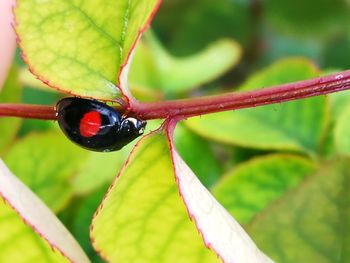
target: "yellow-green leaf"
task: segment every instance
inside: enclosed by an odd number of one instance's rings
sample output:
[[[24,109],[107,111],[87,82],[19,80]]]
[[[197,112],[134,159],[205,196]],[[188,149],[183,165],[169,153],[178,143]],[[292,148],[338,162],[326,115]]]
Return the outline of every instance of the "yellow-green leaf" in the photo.
[[[49,207],[55,211],[61,210],[67,203],[73,194],[73,187],[71,186],[69,178],[80,168],[88,153],[87,151],[75,145],[71,142],[60,132],[46,132],[48,133],[31,134],[20,140],[15,144],[5,156],[5,161],[12,171],[44,201]]]
[[[131,154],[126,165],[105,198],[93,221],[91,235],[95,247],[106,260],[113,262],[218,262],[215,254],[206,248],[195,226],[190,220],[180,196],[175,179],[170,156],[169,147],[166,137],[163,133],[156,133],[141,140]]]
[[[158,40],[151,34],[147,34],[136,50],[135,59],[130,71],[130,83],[135,86],[152,88],[161,90],[168,93],[184,92],[198,87],[203,84],[211,81],[223,74],[238,63],[241,57],[241,47],[235,41],[228,39],[222,39],[213,43],[201,51],[193,55],[184,57],[176,57],[168,53]]]
[[[336,121],[335,127],[334,130],[334,138],[336,149],[339,153],[349,156],[350,156],[350,122],[349,124],[350,116],[350,105],[349,102],[347,106],[343,108],[342,112],[339,112],[339,115]]]
[[[4,202],[0,202],[0,245],[1,249],[0,258],[0,262],[10,262],[17,263],[34,262],[43,263],[69,262],[69,260],[60,254],[57,250],[53,250],[50,246],[44,239],[34,232],[32,228],[24,223],[22,219],[9,205]]]
[[[11,262],[15,263],[36,262],[75,262],[88,263],[89,260],[79,245],[63,225],[38,197],[33,194],[27,187],[12,174],[0,159],[0,197],[7,202],[0,204],[0,245],[1,249],[0,258],[0,262]]]
[[[212,189],[213,194],[234,217],[241,223],[247,224],[260,212],[266,207],[283,196],[286,191],[297,186],[304,180],[306,176],[311,174],[315,171],[315,166],[310,160],[295,155],[279,154],[275,154],[261,157],[258,157],[233,168],[233,170],[224,175]]]
[[[87,157],[84,163],[77,172],[74,177],[71,181],[75,193],[79,195],[87,194],[94,191],[102,186],[106,184],[110,184],[117,175],[123,165],[127,159],[130,152],[137,141],[135,140],[118,151],[107,153],[95,152],[91,152],[85,151]],[[146,134],[152,130],[156,130],[161,124],[161,122],[157,120],[150,120],[147,124],[145,131]]]
[[[21,101],[22,89],[18,79],[17,68],[14,64],[9,72],[9,73],[3,87],[0,91],[0,103],[17,103]],[[10,142],[14,139],[22,121],[20,118],[0,118],[0,151],[3,151]]]
[[[121,73],[122,66],[128,62],[130,52],[140,33],[150,21],[152,14],[159,4],[160,0],[129,0],[107,1],[97,0],[81,1],[75,0],[71,1],[51,0],[46,1],[34,0],[19,0],[16,6],[16,29],[24,57],[33,72],[44,82],[63,91],[78,95],[103,99],[114,99],[120,94],[118,88],[119,82],[118,77]],[[126,91],[128,87],[122,87]]]
[[[228,212],[211,194],[201,183],[196,176],[178,154],[174,146],[171,138],[169,138],[171,145],[171,154],[175,172],[176,180],[178,184],[180,193],[186,205],[187,210],[192,219],[196,222],[196,227],[201,234],[206,245],[216,252],[223,262],[250,263],[271,263],[273,261],[260,251],[244,230]]]
[[[316,173],[310,176],[301,184],[297,188],[290,191],[276,202],[272,204],[256,217],[254,221],[247,228],[248,232],[252,235],[258,244],[277,262],[291,263],[298,262],[317,262],[322,263],[345,262],[349,262],[350,257],[349,234],[349,204],[350,200],[349,191],[349,161],[345,159],[339,160],[322,165]]]

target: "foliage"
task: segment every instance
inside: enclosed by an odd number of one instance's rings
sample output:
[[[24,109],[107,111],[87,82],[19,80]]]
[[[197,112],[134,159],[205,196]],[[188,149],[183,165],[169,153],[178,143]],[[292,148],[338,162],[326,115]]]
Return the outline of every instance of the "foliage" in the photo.
[[[345,262],[349,255],[347,226],[349,210],[347,189],[350,148],[349,133],[350,97],[348,91],[337,94],[242,110],[195,117],[180,123],[175,130],[174,140],[177,150],[187,164],[219,201],[245,229],[263,252],[278,262]],[[345,26],[349,21],[349,4],[344,0],[324,0],[316,5],[310,1],[196,0],[168,0],[163,3],[152,24],[152,32],[148,31],[137,46],[131,66],[129,82],[131,93],[141,101],[188,97],[234,90],[242,91],[310,78],[338,69],[349,67],[350,51],[350,32]],[[82,246],[92,262],[103,262],[90,244],[89,235],[103,257],[115,262],[141,261],[146,262],[217,262],[216,256],[204,247],[195,227],[188,218],[175,182],[168,143],[164,134],[158,133],[143,140],[133,153],[118,180],[114,179],[122,167],[136,141],[119,152],[108,154],[87,152],[68,142],[59,131],[56,122],[25,121],[10,119],[0,119],[0,153],[8,167],[53,210]],[[57,0],[53,1],[20,1],[16,13],[21,46],[25,53],[24,58],[43,81],[63,91],[94,98],[111,99],[128,88],[120,75],[122,66],[128,61],[129,51],[157,5],[156,1],[119,1],[106,6],[97,0],[90,5]],[[50,251],[45,243],[22,224],[17,215],[5,203],[0,206],[0,228],[1,256],[12,262],[21,262],[26,260],[14,258],[19,249],[28,257],[41,257],[43,262],[60,262],[62,255]],[[0,96],[0,102],[23,102],[52,104],[63,95],[42,87],[27,76],[21,78],[24,85],[18,83],[18,67],[25,67],[18,56]],[[90,233],[90,222],[108,187],[114,182],[99,210]],[[128,29],[120,30],[115,21],[122,25],[120,16],[130,22]],[[149,121],[147,132],[160,127],[160,121]],[[75,21],[80,27],[72,27],[68,21]],[[130,4],[119,6],[119,2]]]

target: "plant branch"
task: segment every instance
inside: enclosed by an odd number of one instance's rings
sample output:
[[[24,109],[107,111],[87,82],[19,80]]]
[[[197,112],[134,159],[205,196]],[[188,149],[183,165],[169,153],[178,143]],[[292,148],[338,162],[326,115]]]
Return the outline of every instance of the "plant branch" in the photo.
[[[350,89],[350,70],[349,70],[323,77],[286,84],[264,89],[242,92],[235,92],[212,96],[209,96],[179,100],[144,103],[136,101],[132,101],[128,109],[124,106],[118,107],[117,110],[123,112],[128,111],[129,114],[134,115],[144,120],[151,119],[162,119],[175,116],[183,118],[211,113],[237,109],[254,107],[282,102],[309,97],[327,94],[344,90]],[[0,104],[0,116],[30,118],[48,120],[56,120],[55,106],[32,105],[21,104]]]
[[[235,92],[218,95],[179,100],[147,103],[135,102],[131,107],[131,111],[137,116],[143,119],[156,119],[177,116],[182,116],[183,118],[217,112],[247,108],[277,103],[314,96],[323,95],[340,91],[350,89],[350,70],[340,72],[327,76],[296,82],[286,84],[268,88],[243,92]]]
[[[0,117],[18,117],[34,119],[51,120],[56,120],[56,115],[55,106],[36,105],[22,104],[17,104],[3,103],[5,104],[0,104]]]

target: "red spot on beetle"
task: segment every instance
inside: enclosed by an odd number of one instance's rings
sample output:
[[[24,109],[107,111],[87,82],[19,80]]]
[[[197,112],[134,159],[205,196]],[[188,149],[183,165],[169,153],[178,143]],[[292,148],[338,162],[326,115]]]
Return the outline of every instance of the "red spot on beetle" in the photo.
[[[85,137],[90,137],[95,136],[99,132],[101,125],[102,122],[100,113],[96,111],[91,111],[84,114],[84,115],[80,121],[80,134]]]

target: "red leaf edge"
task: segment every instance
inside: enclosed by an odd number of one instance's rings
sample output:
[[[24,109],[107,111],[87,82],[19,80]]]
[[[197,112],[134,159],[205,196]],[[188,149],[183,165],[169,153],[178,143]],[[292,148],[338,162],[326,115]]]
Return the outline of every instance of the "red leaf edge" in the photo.
[[[169,119],[164,126],[166,131],[166,134],[168,139],[173,166],[176,183],[177,183],[180,195],[186,207],[190,219],[194,221],[195,225],[201,236],[203,240],[206,247],[210,249],[214,252],[220,257],[223,262],[228,263],[244,263],[248,262],[255,263],[261,262],[268,263],[274,262],[262,252],[258,249],[254,242],[251,240],[249,236],[233,217],[229,214],[225,208],[218,202],[203,185],[204,190],[206,190],[216,203],[215,205],[230,217],[231,217],[236,229],[240,231],[241,235],[241,239],[248,243],[253,249],[251,254],[256,255],[258,257],[251,256],[253,257],[242,258],[239,260],[236,258],[232,258],[229,256],[235,252],[229,253],[229,255],[222,253],[224,249],[220,249],[217,244],[211,242],[206,236],[206,234],[199,224],[199,220],[196,216],[190,209],[188,205],[187,197],[183,194],[181,184],[182,179],[178,176],[177,165],[176,166],[177,160],[175,159],[180,158],[184,162],[179,155],[176,150],[173,140],[173,133],[177,123],[182,118],[180,117],[176,119]],[[197,181],[201,184],[199,180]]]
[[[92,233],[94,229],[94,222],[96,218],[103,208],[104,206],[105,201],[108,197],[113,188],[115,187],[120,177],[121,177],[129,163],[132,156],[143,140],[155,134],[160,132],[164,129],[162,124],[159,128],[143,136],[139,140],[135,145],[131,151],[127,159],[109,187],[102,200],[100,204],[94,214],[91,221],[89,235],[90,233],[90,239],[93,247],[95,251],[99,254],[101,258],[108,262],[112,262],[108,259],[108,256],[101,251],[97,246],[94,238],[92,235]]]
[[[118,75],[118,81],[119,85],[117,86],[126,100],[127,100],[127,104],[129,105],[129,108],[133,108],[133,102],[137,100],[135,99],[127,88],[128,87],[122,87],[123,79],[127,80],[129,68],[135,49],[143,33],[148,29],[156,14],[162,2],[162,0],[158,0],[155,7],[146,22],[141,28],[139,31],[137,36],[129,52],[124,64],[122,64]]]
[[[4,202],[10,206],[22,219],[25,224],[32,228],[32,230],[45,240],[54,251],[58,251],[63,257],[67,258],[70,262],[84,263],[90,262],[90,261],[80,246],[77,242],[65,227],[42,201],[14,175],[10,171],[0,158],[0,195]],[[45,230],[40,228],[40,226],[36,226],[35,223],[31,222],[31,219],[27,218],[24,212],[21,208],[21,204],[14,204],[11,200],[10,195],[14,195],[12,194],[30,196],[30,199],[26,198],[27,204],[29,200],[32,206],[45,210],[41,212],[49,214],[55,220],[46,223],[51,227],[56,226],[67,231],[64,233],[57,231],[65,235],[60,237],[65,240],[66,243],[69,242],[69,247],[74,247],[74,249],[78,249],[77,253],[72,254],[65,252],[65,249],[61,247],[61,245],[51,240],[45,236]],[[2,181],[1,177],[6,177],[8,182],[10,180],[11,187],[1,189],[4,185]],[[20,189],[15,189],[16,187],[20,187]],[[36,217],[40,217],[39,213]]]
[[[122,95],[126,98],[127,102],[129,105],[135,100],[129,91],[129,90],[120,87],[121,80],[123,76],[125,69],[127,69],[132,57],[134,51],[143,33],[150,25],[161,4],[162,0],[158,0],[155,7],[150,16],[144,25],[140,29],[136,38],[128,54],[127,58],[125,62],[121,67],[117,79],[118,77],[119,86],[116,87],[121,91]],[[21,51],[21,57],[23,61],[27,64],[30,72],[39,80],[50,87],[56,89],[57,91],[72,95],[73,96],[77,96],[73,91],[69,90],[65,90],[60,87],[55,85],[41,75],[29,61],[26,55],[22,44],[21,39],[16,29],[18,24],[16,16],[14,15],[14,21],[12,25],[16,34],[16,41]],[[84,96],[85,98],[96,99],[104,101],[108,101],[108,100],[101,98]],[[19,5],[17,0],[15,5],[12,8],[12,12],[15,14],[15,8]],[[119,102],[118,98],[116,98],[116,101]],[[125,73],[127,75],[128,72]]]
[[[68,94],[74,96],[78,96],[73,92],[69,90],[62,89],[61,87],[57,86],[52,83],[47,79],[40,74],[30,62],[27,57],[24,51],[24,48],[21,39],[17,30],[17,24],[18,26],[17,18],[15,14],[15,10],[19,5],[19,1],[17,0],[15,5],[12,7],[12,11],[14,15],[14,20],[12,24],[12,26],[14,29],[16,36],[16,42],[20,49],[20,55],[23,61],[28,67],[29,71],[39,80],[48,86],[60,92]],[[96,99],[100,99],[98,98],[87,97],[85,98]],[[101,97],[100,100],[102,100]]]

